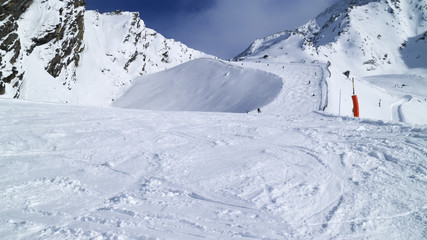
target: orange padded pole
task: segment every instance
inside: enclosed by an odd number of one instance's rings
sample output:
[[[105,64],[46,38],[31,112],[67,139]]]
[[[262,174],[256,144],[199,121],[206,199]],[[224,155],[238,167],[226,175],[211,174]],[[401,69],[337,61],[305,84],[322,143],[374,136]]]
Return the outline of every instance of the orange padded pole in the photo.
[[[353,109],[354,117],[359,117],[359,107],[357,95],[352,95],[353,105]]]

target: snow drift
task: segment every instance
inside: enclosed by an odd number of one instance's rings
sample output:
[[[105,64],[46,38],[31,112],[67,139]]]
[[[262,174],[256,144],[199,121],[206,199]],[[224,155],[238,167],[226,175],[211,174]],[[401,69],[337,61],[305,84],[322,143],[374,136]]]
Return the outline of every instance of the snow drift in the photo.
[[[259,70],[249,69],[231,65],[214,59],[198,59],[165,71],[137,78],[132,86],[123,96],[112,104],[116,107],[155,110],[226,112],[241,112],[251,111],[259,107],[263,107],[273,101],[282,89],[282,80],[279,76]]]

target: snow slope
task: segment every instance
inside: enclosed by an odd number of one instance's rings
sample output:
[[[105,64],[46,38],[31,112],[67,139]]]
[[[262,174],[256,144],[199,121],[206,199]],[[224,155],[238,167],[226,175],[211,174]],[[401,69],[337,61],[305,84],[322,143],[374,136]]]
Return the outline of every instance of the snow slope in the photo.
[[[0,190],[0,237],[6,239],[283,239],[423,239],[427,237],[427,165],[427,128],[395,123],[340,117],[311,112],[299,116],[263,113],[259,114],[206,113],[196,112],[166,112],[84,107],[5,100],[0,100]]]
[[[199,59],[183,64],[171,69],[158,73],[140,77],[134,80],[133,86],[121,97],[112,104],[116,107],[144,109],[149,110],[200,111],[233,112],[242,112],[251,111],[259,107],[263,107],[274,100],[280,92],[282,88],[282,79],[276,75],[264,71],[247,69],[230,65],[224,62],[212,59]]]
[[[281,92],[271,103],[264,108],[265,111],[272,113],[297,116],[306,114],[313,111],[323,110],[327,105],[328,99],[326,77],[327,79],[327,70],[320,65],[316,64],[303,64],[295,63],[296,64],[277,63],[240,62],[238,63],[234,63],[234,65],[250,69],[255,69],[262,71],[269,72],[281,77],[283,83]]]
[[[234,59],[238,61],[268,63],[272,64],[303,63],[318,64],[324,67],[328,66],[330,75],[328,79],[328,104],[326,112],[352,116],[352,104],[351,100],[352,90],[351,77],[356,79],[356,93],[359,97],[361,117],[385,120],[402,121],[420,124],[427,124],[427,67],[426,63],[427,45],[426,37],[427,29],[427,1],[423,0],[416,1],[408,0],[397,1],[383,0],[365,0],[361,1],[346,0],[338,2],[304,25],[294,30],[281,32],[256,41],[245,51]],[[405,84],[406,79],[415,79],[415,84],[408,88],[398,90],[393,86]],[[410,110],[396,114],[395,108],[402,105]],[[349,80],[342,74],[348,69],[351,73]],[[408,102],[408,98],[402,96],[408,96],[415,104]],[[379,108],[380,99],[382,103]]]

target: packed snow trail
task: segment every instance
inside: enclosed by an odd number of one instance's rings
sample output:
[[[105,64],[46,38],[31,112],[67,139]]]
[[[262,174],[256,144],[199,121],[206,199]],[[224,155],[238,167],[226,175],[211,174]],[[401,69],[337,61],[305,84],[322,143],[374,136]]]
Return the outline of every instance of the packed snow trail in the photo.
[[[278,239],[426,239],[427,205],[427,128],[410,126],[404,124],[336,117],[319,113],[309,113],[299,116],[272,114],[244,114],[181,112],[161,112],[104,108],[94,108],[4,100],[0,100],[0,237],[6,239]]]
[[[379,89],[384,93],[375,99],[376,96],[371,96],[371,102],[378,102],[377,98],[381,99],[381,107],[377,106],[378,112],[382,111],[389,112],[391,116],[390,120],[397,122],[405,122],[415,124],[427,124],[427,86],[425,83],[427,72],[422,69],[416,69],[407,74],[394,74],[370,76],[362,79],[362,80],[375,85],[377,89]]]
[[[256,69],[274,74],[281,77],[283,82],[282,90],[275,100],[265,108],[270,112],[291,115],[295,115],[306,114],[313,111],[321,110],[326,106],[327,102],[326,78],[323,67],[320,65],[279,63],[253,62],[238,62],[233,64],[238,66]]]

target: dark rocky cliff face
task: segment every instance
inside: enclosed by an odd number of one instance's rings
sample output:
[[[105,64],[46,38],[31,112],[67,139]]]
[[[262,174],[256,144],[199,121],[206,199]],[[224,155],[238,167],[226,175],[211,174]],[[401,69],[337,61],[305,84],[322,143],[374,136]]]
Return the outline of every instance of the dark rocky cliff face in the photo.
[[[0,95],[8,94],[9,96],[13,92],[14,97],[18,98],[20,94],[20,87],[25,74],[25,68],[22,64],[24,58],[32,54],[36,48],[41,47],[45,49],[49,49],[49,58],[45,66],[45,70],[52,76],[56,78],[65,71],[64,84],[70,87],[70,83],[76,81],[76,69],[79,63],[80,55],[84,48],[83,40],[84,28],[85,0],[63,0],[59,3],[54,0],[36,1],[30,0],[0,0],[0,21],[6,21],[0,27],[0,69],[1,67],[0,78]],[[37,10],[47,12],[52,16],[56,16],[58,20],[54,25],[41,22],[37,28],[40,28],[36,35],[23,37],[31,39],[22,39],[18,32],[20,20],[33,3],[42,8]],[[53,3],[61,5],[61,9],[54,9],[50,7]],[[32,43],[26,46],[21,45],[23,41]]]
[[[80,54],[84,48],[83,44],[84,26],[84,20],[85,0],[74,0],[66,3],[65,7],[60,9],[58,14],[60,15],[60,22],[52,29],[45,31],[44,35],[38,36],[32,39],[33,44],[27,52],[29,54],[33,51],[35,47],[50,43],[56,44],[59,43],[55,49],[56,53],[49,63],[46,67],[46,71],[54,77],[58,77],[64,68],[65,68],[72,63],[77,67],[80,58]],[[84,7],[79,9],[78,11],[79,7]]]
[[[18,62],[19,58],[22,58],[20,38],[17,33],[18,27],[17,21],[32,3],[32,0],[15,0],[11,1],[5,0],[0,0],[0,21],[5,21],[0,27],[0,69],[4,69],[0,73],[0,96],[6,93],[6,84],[10,84],[16,91],[15,97],[19,97],[19,89],[24,73]]]

